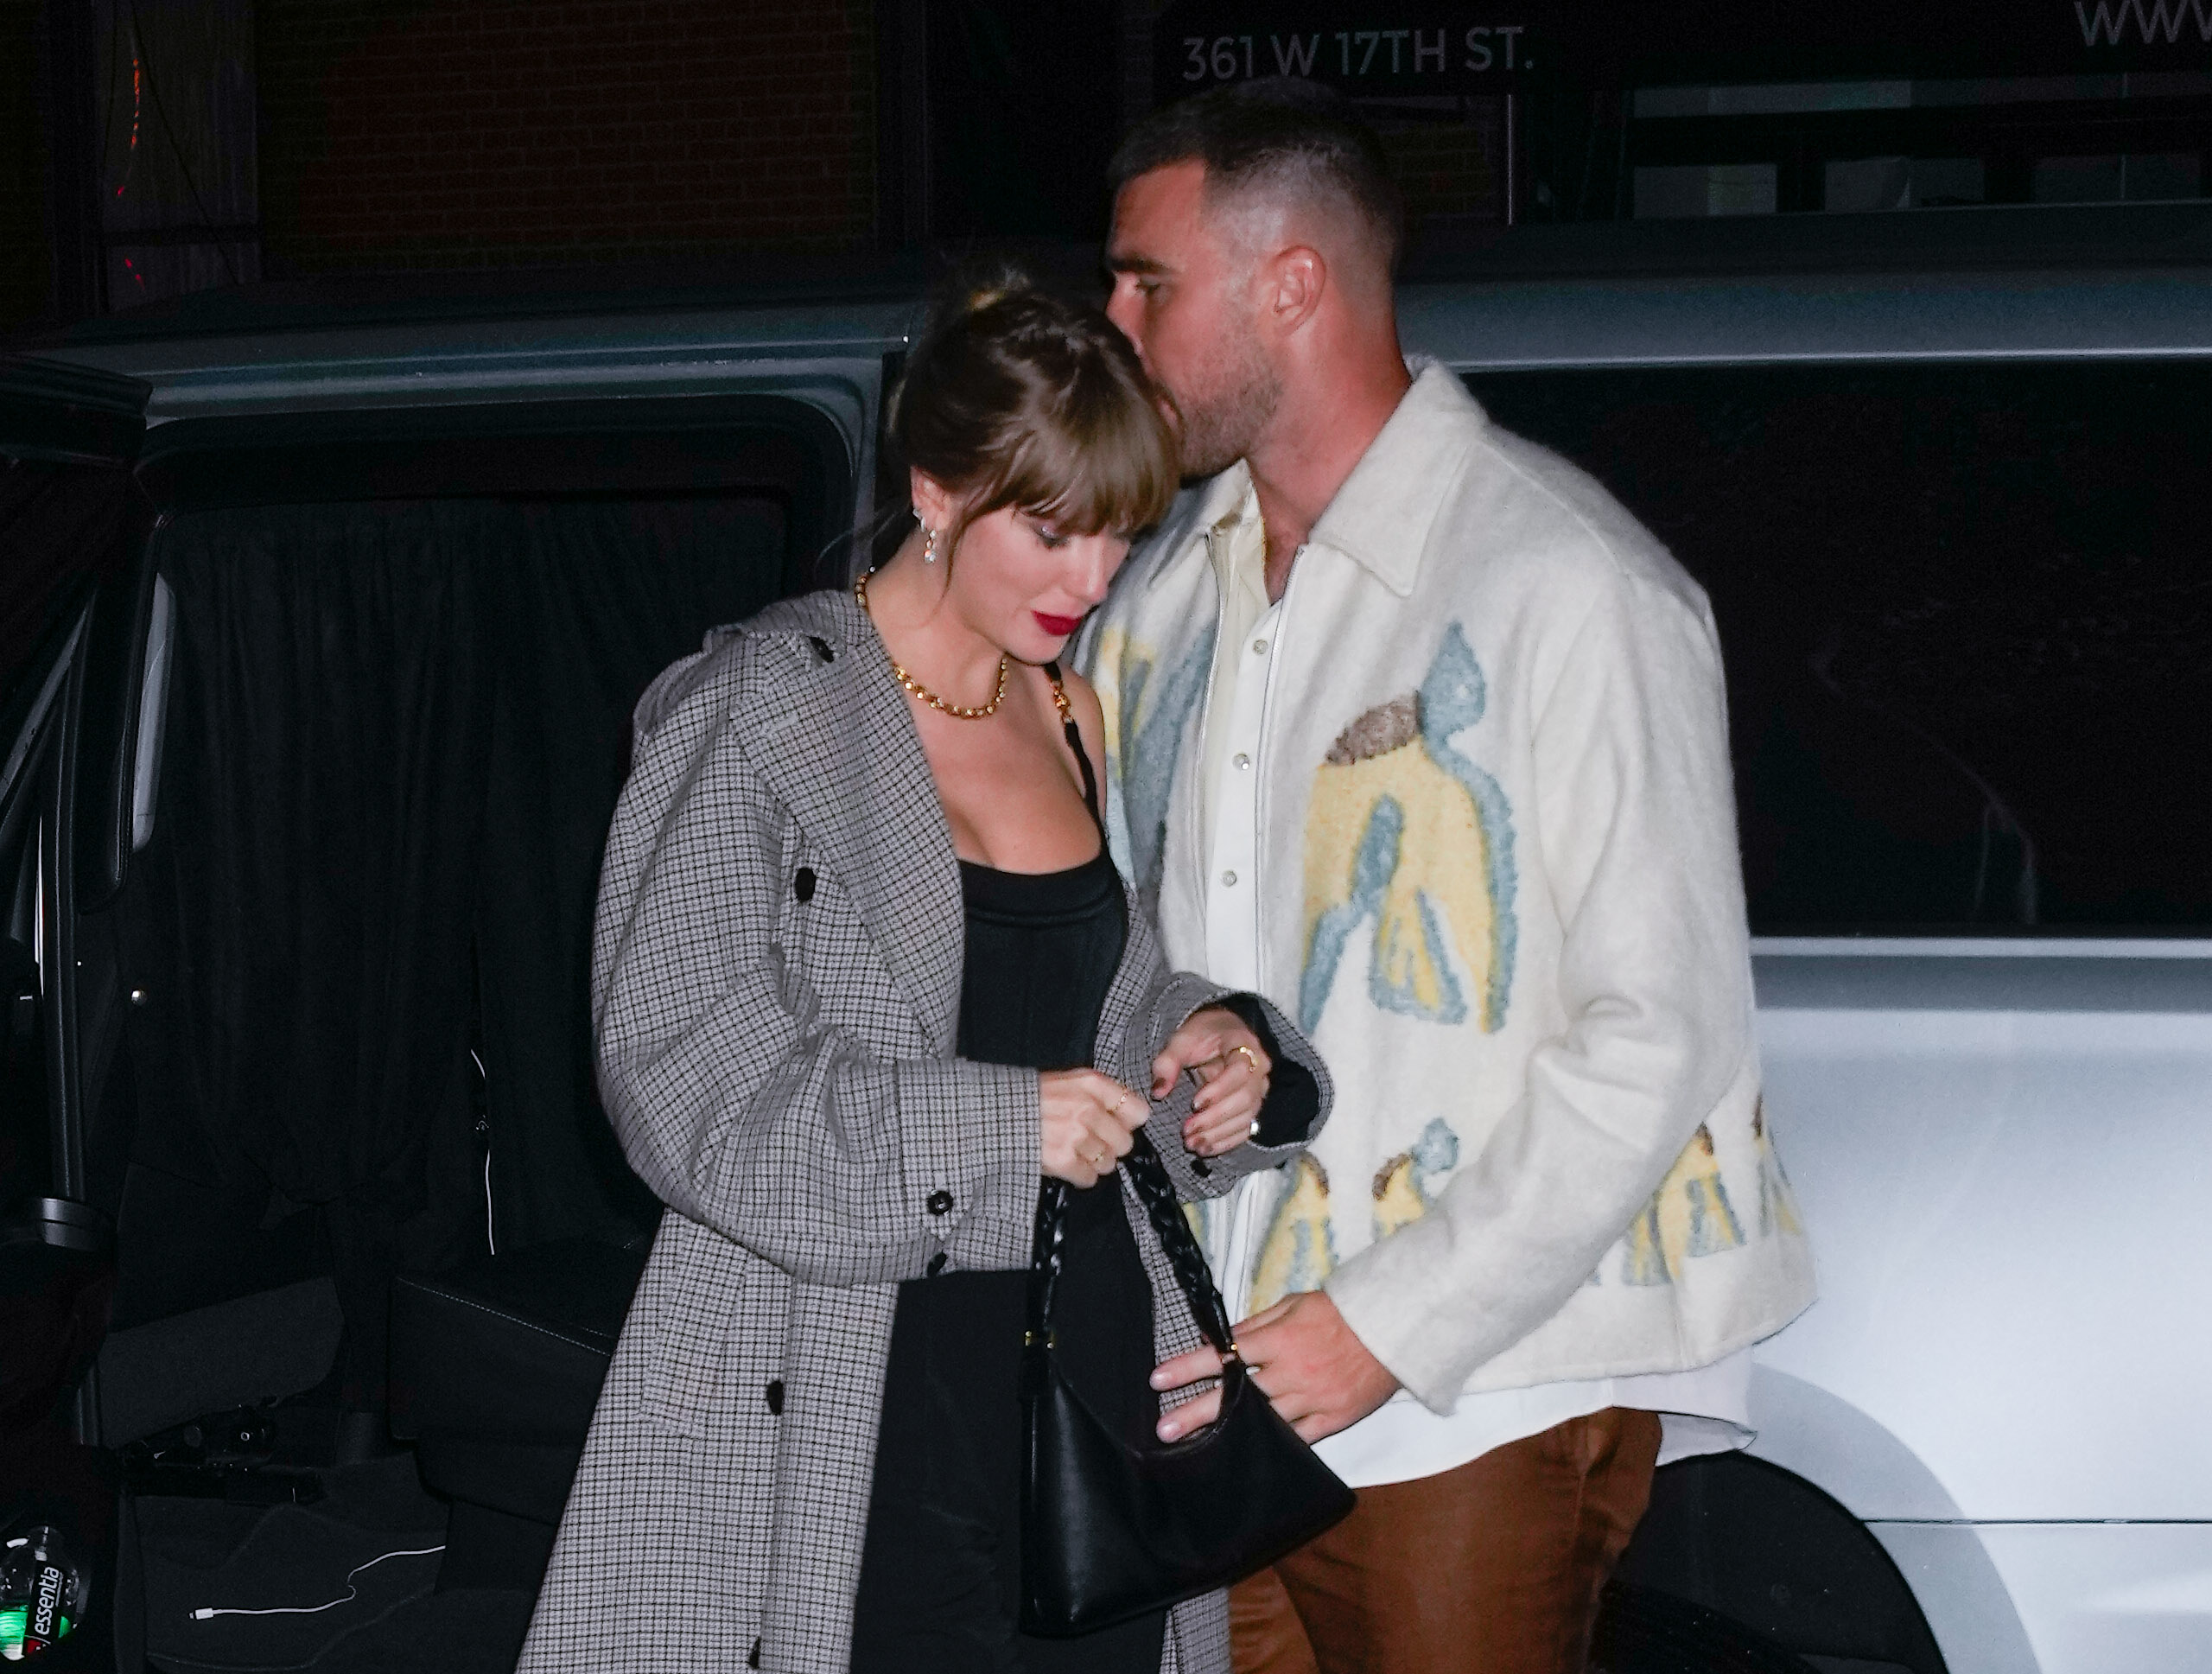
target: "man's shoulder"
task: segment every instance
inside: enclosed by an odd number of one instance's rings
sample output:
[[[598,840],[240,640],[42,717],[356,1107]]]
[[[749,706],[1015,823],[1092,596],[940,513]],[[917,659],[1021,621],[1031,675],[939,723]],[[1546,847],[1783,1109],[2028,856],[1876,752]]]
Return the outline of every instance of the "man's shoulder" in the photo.
[[[1491,423],[1469,455],[1447,538],[1484,549],[1503,578],[1516,579],[1566,599],[1618,590],[1666,595],[1701,614],[1705,608],[1704,592],[1663,543],[1596,478],[1549,448]]]

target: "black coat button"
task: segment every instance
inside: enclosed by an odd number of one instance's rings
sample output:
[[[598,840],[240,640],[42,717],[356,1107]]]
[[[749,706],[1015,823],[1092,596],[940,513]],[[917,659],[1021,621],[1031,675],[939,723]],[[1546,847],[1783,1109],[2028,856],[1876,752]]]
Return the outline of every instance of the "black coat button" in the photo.
[[[942,1216],[950,1212],[953,1206],[954,1200],[949,1191],[941,1188],[931,1193],[925,1201],[926,1209],[932,1216]]]
[[[766,1404],[772,1415],[779,1416],[783,1412],[785,1402],[785,1384],[781,1379],[774,1379],[766,1384],[765,1393]]]
[[[940,1251],[931,1257],[925,1269],[928,1276],[934,1276],[942,1271],[947,1263],[947,1255]]]
[[[798,901],[803,904],[810,901],[816,889],[817,875],[812,868],[802,867],[796,871],[793,882],[794,893]]]
[[[752,1646],[747,1663],[747,1668],[759,1669],[761,1664],[762,1641],[757,1638]]]

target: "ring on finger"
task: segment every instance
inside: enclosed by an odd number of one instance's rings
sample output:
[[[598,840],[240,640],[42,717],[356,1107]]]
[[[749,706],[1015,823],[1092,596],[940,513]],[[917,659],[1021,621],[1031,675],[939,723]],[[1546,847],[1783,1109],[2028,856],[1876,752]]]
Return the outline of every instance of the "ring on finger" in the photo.
[[[1230,1049],[1231,1053],[1242,1054],[1245,1059],[1255,1074],[1262,1073],[1257,1055],[1250,1046],[1244,1044],[1237,1044]]]

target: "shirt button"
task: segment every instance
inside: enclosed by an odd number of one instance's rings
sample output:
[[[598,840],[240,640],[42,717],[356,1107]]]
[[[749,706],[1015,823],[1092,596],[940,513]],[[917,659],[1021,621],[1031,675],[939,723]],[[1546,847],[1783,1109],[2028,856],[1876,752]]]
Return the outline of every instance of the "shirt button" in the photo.
[[[1234,767],[1240,770],[1248,769],[1250,765],[1250,759],[1248,754],[1239,753],[1232,757]]]
[[[925,1207],[932,1216],[941,1216],[948,1213],[953,1206],[953,1199],[949,1191],[939,1189],[931,1193],[925,1200]]]
[[[1225,870],[1222,875],[1222,882],[1224,886],[1234,886],[1237,881],[1237,874],[1232,870]]]
[[[1268,648],[1268,640],[1264,638],[1255,639],[1252,644],[1252,650],[1256,654],[1264,654]]]

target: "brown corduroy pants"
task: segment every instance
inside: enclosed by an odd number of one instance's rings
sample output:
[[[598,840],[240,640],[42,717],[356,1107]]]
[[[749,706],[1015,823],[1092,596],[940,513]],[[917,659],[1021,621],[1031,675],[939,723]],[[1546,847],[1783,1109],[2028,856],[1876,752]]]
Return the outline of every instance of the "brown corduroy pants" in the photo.
[[[1657,1415],[1616,1407],[1566,1423],[1431,1478],[1360,1490],[1355,1512],[1330,1531],[1231,1590],[1232,1658],[1237,1674],[1583,1674],[1599,1591],[1646,1508],[1661,1434]]]

